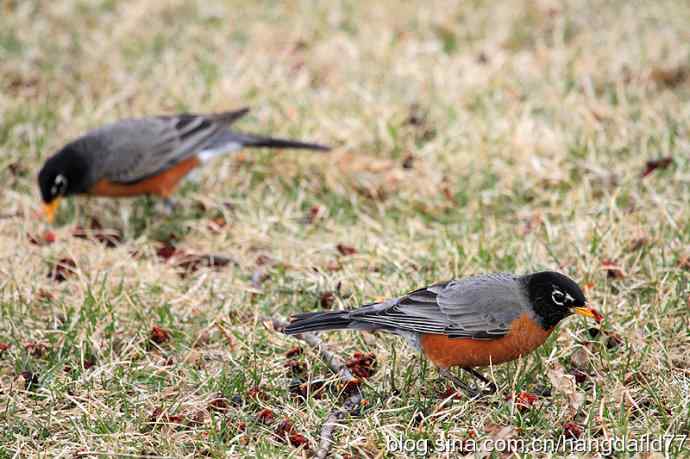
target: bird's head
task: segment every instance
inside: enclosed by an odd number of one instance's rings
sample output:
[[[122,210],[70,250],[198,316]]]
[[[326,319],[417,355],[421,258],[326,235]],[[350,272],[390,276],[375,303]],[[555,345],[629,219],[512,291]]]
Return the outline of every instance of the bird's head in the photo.
[[[62,197],[81,192],[83,191],[83,184],[86,176],[87,164],[78,150],[71,145],[67,145],[47,160],[41,169],[38,175],[38,183],[43,203],[43,208],[44,214],[49,223],[52,223],[59,204]]]
[[[564,318],[572,314],[576,314],[595,319],[599,323],[603,318],[597,311],[587,306],[587,301],[582,290],[576,282],[561,273],[546,271],[527,275],[522,278],[531,306],[545,328],[551,328]]]

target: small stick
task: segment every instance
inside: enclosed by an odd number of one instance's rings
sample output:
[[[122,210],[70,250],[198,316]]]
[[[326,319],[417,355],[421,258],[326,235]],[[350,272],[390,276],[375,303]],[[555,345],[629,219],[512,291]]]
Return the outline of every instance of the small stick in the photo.
[[[332,437],[339,421],[343,419],[346,414],[354,412],[360,404],[363,398],[360,390],[356,388],[356,391],[345,400],[342,406],[331,411],[321,429],[319,448],[316,452],[315,457],[319,459],[325,459],[333,443]],[[347,367],[343,359],[326,349],[321,339],[315,333],[304,333],[293,336],[304,341],[311,346],[318,349],[320,355],[330,369],[339,376],[340,380],[345,384],[359,381],[351,372]],[[286,327],[288,323],[279,319],[270,319],[274,329],[280,330]]]

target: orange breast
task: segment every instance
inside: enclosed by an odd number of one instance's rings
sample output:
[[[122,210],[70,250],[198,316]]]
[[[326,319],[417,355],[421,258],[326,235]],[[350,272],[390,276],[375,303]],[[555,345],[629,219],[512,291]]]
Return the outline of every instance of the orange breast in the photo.
[[[189,172],[201,163],[197,156],[193,156],[178,163],[159,174],[133,184],[122,184],[114,183],[104,179],[99,181],[89,190],[89,194],[99,196],[118,197],[122,197],[151,194],[166,197],[170,196],[174,191],[179,183]]]
[[[532,351],[544,343],[554,328],[545,330],[537,323],[532,320],[527,314],[524,314],[514,321],[508,334],[503,337],[493,340],[477,340],[469,338],[450,338],[446,335],[432,334],[422,335],[420,341],[423,352],[437,367],[444,368],[455,366],[466,368],[487,366],[491,364],[498,364],[513,360]]]

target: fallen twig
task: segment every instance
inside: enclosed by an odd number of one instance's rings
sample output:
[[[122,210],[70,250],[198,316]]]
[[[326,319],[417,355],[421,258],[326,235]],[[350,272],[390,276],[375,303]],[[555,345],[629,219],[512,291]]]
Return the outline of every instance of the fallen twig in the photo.
[[[335,354],[329,351],[318,336],[312,333],[297,334],[295,337],[304,341],[318,350],[321,357],[332,371],[337,374],[342,382],[348,387],[355,383],[353,393],[343,402],[342,406],[331,411],[321,429],[319,447],[314,457],[321,459],[326,458],[333,443],[332,437],[339,421],[347,414],[354,412],[360,404],[362,400],[362,395],[360,390],[357,386],[360,381],[347,367],[345,361]],[[279,319],[270,319],[274,329],[280,330],[286,327],[288,323]]]

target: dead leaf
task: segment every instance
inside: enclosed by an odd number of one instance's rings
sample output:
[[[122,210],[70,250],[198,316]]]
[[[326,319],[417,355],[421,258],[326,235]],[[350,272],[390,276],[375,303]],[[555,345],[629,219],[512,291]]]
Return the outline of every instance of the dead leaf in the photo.
[[[157,325],[154,325],[151,330],[150,335],[150,339],[152,342],[160,345],[166,342],[170,339],[170,335],[168,331]]]
[[[653,160],[646,161],[645,168],[641,174],[642,178],[649,176],[653,172],[658,169],[665,169],[669,167],[673,162],[673,157],[666,157]]]
[[[305,363],[294,359],[290,359],[285,362],[284,367],[288,368],[293,375],[300,375],[306,372],[306,368]]]
[[[623,339],[618,335],[614,333],[609,333],[607,337],[606,344],[607,349],[614,349],[618,347],[623,343]]]
[[[650,240],[648,239],[650,238],[645,235],[641,235],[629,241],[627,249],[630,251],[636,251],[640,249],[649,244]]]
[[[305,220],[308,224],[312,224],[325,216],[326,212],[326,208],[322,207],[318,205],[313,205],[309,210]]]
[[[688,270],[690,270],[690,256],[686,255],[682,255],[678,260],[678,261],[677,265],[679,269]]]
[[[353,255],[357,253],[357,251],[354,247],[340,243],[336,246],[338,251],[342,256],[348,256]]]
[[[515,407],[520,411],[525,411],[530,409],[539,399],[538,395],[524,391],[520,391],[516,396],[510,395],[505,400],[514,400]]]
[[[689,72],[687,67],[683,65],[681,65],[674,67],[668,67],[664,68],[660,67],[653,68],[650,73],[649,78],[655,83],[672,89],[678,86],[687,80]]]
[[[178,251],[175,246],[169,243],[166,243],[160,247],[156,252],[157,256],[165,260],[169,259],[176,255],[183,253],[182,251]]]
[[[210,232],[217,234],[221,233],[224,228],[226,227],[227,223],[224,217],[220,216],[213,219],[209,220],[207,227]]]
[[[582,435],[582,428],[576,424],[571,422],[563,424],[563,436],[567,439],[579,439]]]
[[[56,241],[56,236],[54,232],[48,230],[39,236],[32,235],[27,233],[28,238],[30,243],[34,245],[41,246],[50,245]]]
[[[301,434],[296,431],[293,425],[290,420],[286,418],[275,428],[274,434],[278,440],[284,442],[287,440],[291,445],[295,447],[299,447],[307,444],[306,438]]]
[[[306,382],[299,378],[293,378],[289,385],[289,392],[293,395],[298,397],[304,400],[309,396],[315,399],[319,399],[322,397],[325,387],[325,380],[313,380]]]
[[[52,268],[48,276],[48,278],[56,282],[64,282],[69,277],[76,274],[76,262],[71,258],[66,257],[59,260]]]
[[[326,291],[321,294],[319,303],[320,303],[321,308],[326,309],[331,309],[336,299],[336,295],[331,291]]]
[[[291,358],[302,354],[303,353],[303,349],[301,347],[297,346],[292,348],[286,352],[286,356],[287,358]]]
[[[492,439],[494,444],[505,441],[506,449],[502,453],[510,454],[512,452],[518,453],[516,451],[511,451],[511,443],[506,441],[516,437],[518,433],[517,429],[511,425],[502,426],[497,424],[487,423],[484,428],[487,435]],[[485,458],[486,457],[493,457],[492,455],[495,451],[485,449],[486,447],[483,442],[478,442],[480,448],[475,457]]]
[[[210,254],[204,254],[202,255],[185,255],[176,260],[174,264],[177,267],[182,268],[185,273],[190,273],[195,272],[202,267],[212,267],[210,268],[225,267],[234,261],[231,258],[220,255]]]
[[[39,358],[43,357],[47,353],[48,347],[44,344],[39,342],[33,341],[29,341],[24,344],[24,346],[27,351],[32,357]]]
[[[40,383],[40,379],[38,375],[30,371],[24,371],[20,373],[20,375],[24,381],[25,386],[25,390],[30,391],[37,389]]]
[[[272,410],[268,408],[266,408],[262,410],[257,414],[257,420],[265,424],[269,424],[273,422],[274,418],[274,414]]]
[[[408,170],[413,169],[414,165],[415,158],[413,154],[408,154],[404,159],[402,163],[402,168]]]
[[[258,387],[257,386],[250,388],[247,392],[247,397],[258,401],[259,400],[264,401],[268,398],[266,394]]]
[[[570,359],[572,364],[577,368],[584,368],[588,366],[589,360],[589,355],[587,351],[582,347],[578,347],[571,355]]]
[[[215,411],[224,412],[230,409],[230,401],[224,397],[222,393],[218,393],[214,398],[210,400],[208,406],[210,410]]]
[[[577,368],[571,368],[570,372],[568,373],[571,375],[575,378],[575,382],[578,384],[582,384],[587,381],[587,380],[589,376],[583,371]]]
[[[76,226],[72,232],[72,236],[76,238],[91,240],[98,242],[109,248],[113,248],[121,244],[122,240],[122,234],[119,230],[109,229],[104,229],[98,220],[94,218],[91,221],[90,228],[86,229],[80,226]]]
[[[554,389],[554,392],[562,394],[566,397],[571,414],[574,416],[583,404],[585,399],[584,395],[578,392],[574,376],[566,374],[562,366],[557,364],[552,368],[547,370],[547,375]]]
[[[464,396],[463,392],[457,390],[451,385],[447,385],[444,390],[438,392],[438,397],[445,400],[451,397],[454,400],[461,400]]]
[[[355,352],[352,358],[345,363],[347,367],[355,376],[366,379],[373,375],[375,373],[377,364],[375,353],[369,353]]]
[[[616,279],[623,279],[626,275],[624,271],[614,260],[608,259],[604,259],[601,263],[602,269],[606,271],[609,278]]]

